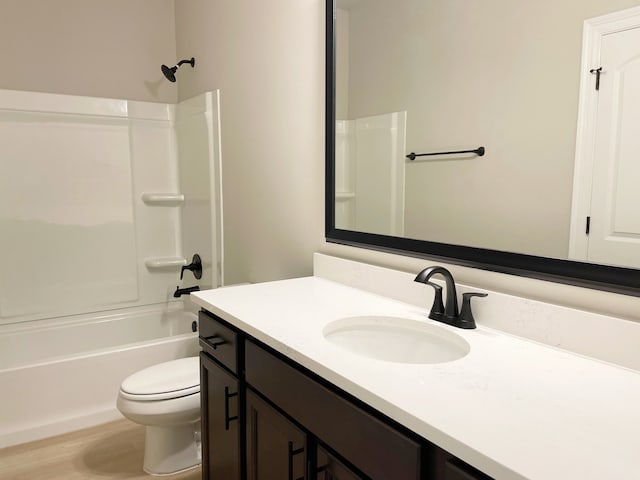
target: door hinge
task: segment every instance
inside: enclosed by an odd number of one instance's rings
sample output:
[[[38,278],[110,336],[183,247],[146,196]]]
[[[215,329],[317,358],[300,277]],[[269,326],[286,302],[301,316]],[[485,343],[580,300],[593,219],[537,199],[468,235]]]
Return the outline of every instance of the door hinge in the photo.
[[[600,79],[603,67],[600,67],[596,69],[591,69],[590,72],[591,74],[595,74],[596,75],[596,79],[595,90],[598,91],[600,87]]]
[[[592,217],[588,216],[586,218],[586,228],[585,232],[588,236],[590,232],[590,226],[591,218]]]

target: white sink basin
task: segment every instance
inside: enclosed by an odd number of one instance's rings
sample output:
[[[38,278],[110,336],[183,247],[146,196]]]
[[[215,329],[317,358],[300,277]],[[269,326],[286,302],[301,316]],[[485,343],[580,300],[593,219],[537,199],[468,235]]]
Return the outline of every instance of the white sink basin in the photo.
[[[355,354],[370,358],[392,362],[416,364],[430,364],[447,362],[459,359],[468,354],[470,350],[470,346],[461,336],[438,326],[404,318],[384,316],[359,316],[339,319],[328,324],[323,331],[324,337],[333,344]]]

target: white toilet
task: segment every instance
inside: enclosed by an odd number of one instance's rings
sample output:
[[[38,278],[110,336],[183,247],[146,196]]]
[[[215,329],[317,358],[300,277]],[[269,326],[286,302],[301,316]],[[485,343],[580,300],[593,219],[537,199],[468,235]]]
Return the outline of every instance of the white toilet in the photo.
[[[131,375],[122,382],[117,401],[117,407],[124,416],[132,421],[146,426],[144,465],[143,470],[152,475],[168,475],[198,466],[201,462],[200,439],[200,378],[199,357],[188,357],[154,365]]]

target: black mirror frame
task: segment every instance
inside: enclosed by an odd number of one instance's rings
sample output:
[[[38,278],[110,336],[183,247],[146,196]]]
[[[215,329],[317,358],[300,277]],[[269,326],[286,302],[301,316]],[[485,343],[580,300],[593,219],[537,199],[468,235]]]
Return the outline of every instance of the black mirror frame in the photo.
[[[325,143],[325,236],[327,242],[341,244],[409,256],[442,261],[448,263],[543,280],[640,297],[640,271],[633,269],[542,257],[494,250],[440,243],[339,229],[335,228],[335,61],[335,29],[336,7],[335,0],[326,0],[326,52]]]

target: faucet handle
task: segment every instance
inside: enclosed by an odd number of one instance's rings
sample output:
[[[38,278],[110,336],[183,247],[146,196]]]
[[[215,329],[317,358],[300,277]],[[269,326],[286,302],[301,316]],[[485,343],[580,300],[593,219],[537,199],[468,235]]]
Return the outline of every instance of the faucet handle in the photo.
[[[180,279],[183,280],[183,275],[185,270],[191,270],[194,275],[196,279],[201,279],[202,275],[202,264],[200,256],[198,254],[194,254],[192,258],[192,262],[188,265],[182,266],[180,274]]]
[[[462,294],[463,302],[458,321],[459,322],[458,326],[462,328],[471,329],[476,328],[475,320],[471,308],[471,304],[470,302],[472,297],[485,297],[489,294],[486,293],[471,292]]]
[[[428,317],[434,319],[438,319],[443,316],[445,311],[443,301],[443,297],[442,293],[443,289],[440,285],[427,281],[426,284],[434,288],[434,298],[430,313]]]

